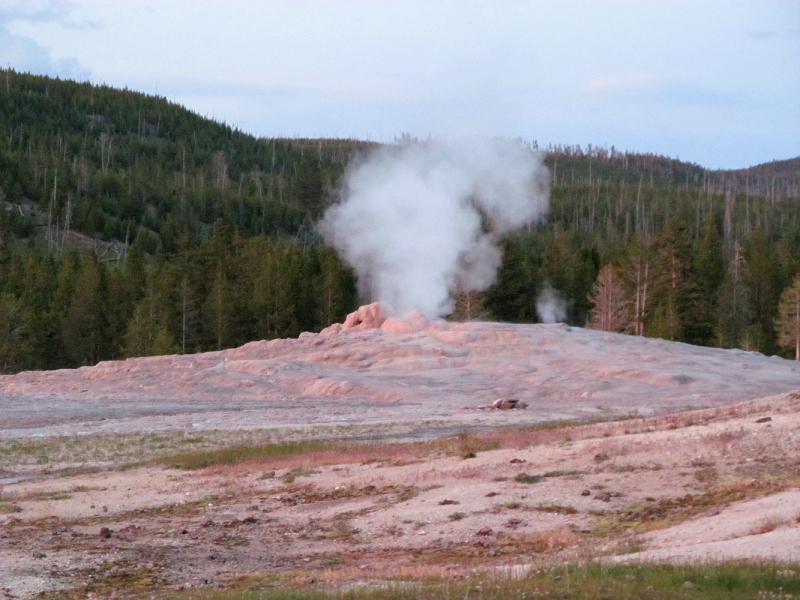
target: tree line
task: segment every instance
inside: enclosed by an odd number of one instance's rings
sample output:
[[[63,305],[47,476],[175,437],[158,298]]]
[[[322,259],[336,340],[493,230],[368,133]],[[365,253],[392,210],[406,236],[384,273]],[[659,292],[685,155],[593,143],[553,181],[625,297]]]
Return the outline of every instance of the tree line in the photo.
[[[554,185],[548,223],[504,240],[505,256],[498,283],[485,294],[484,304],[490,313],[507,321],[538,321],[537,298],[547,283],[563,297],[569,323],[702,345],[752,350],[794,358],[797,341],[786,328],[793,317],[788,296],[800,270],[800,201],[792,197],[753,196],[743,192],[709,190],[702,187],[628,185],[624,179],[577,185]]]
[[[160,97],[7,71],[0,92],[0,371],[84,366],[104,359],[177,352],[190,353],[235,346],[251,340],[293,336],[337,322],[358,305],[353,274],[321,241],[314,224],[334,199],[340,178],[353,158],[376,144],[355,140],[257,139],[225,124],[206,119]],[[539,322],[537,303],[547,288],[562,300],[566,322],[711,346],[738,347],[792,357],[790,291],[800,268],[800,158],[722,173],[654,154],[623,153],[602,148],[550,147],[545,155],[551,176],[551,205],[544,222],[498,240],[505,253],[496,284],[484,293],[459,295],[454,318],[487,318],[518,322]],[[603,313],[604,302],[617,309]]]
[[[8,373],[26,369],[52,369],[94,364],[101,360],[164,354],[201,352],[238,346],[252,340],[291,337],[341,321],[356,305],[354,276],[333,251],[317,243],[304,249],[299,245],[258,235],[246,239],[217,220],[209,236],[197,242],[188,231],[179,236],[176,252],[169,255],[159,251],[148,260],[141,248],[134,244],[119,264],[100,262],[93,250],[72,249],[56,254],[37,244],[12,252],[6,249],[0,253],[0,371]]]

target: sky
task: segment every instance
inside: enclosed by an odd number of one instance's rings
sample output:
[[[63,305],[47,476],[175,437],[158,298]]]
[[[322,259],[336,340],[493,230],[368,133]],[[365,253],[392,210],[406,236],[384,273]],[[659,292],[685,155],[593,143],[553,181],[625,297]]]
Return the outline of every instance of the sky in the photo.
[[[418,137],[496,135],[547,144],[613,146],[617,149],[661,154],[694,162],[708,168],[739,168],[800,155],[800,0],[421,0],[0,0],[0,65],[22,71],[101,83],[161,95],[205,116],[226,122],[256,136],[343,137],[389,141],[405,133]]]

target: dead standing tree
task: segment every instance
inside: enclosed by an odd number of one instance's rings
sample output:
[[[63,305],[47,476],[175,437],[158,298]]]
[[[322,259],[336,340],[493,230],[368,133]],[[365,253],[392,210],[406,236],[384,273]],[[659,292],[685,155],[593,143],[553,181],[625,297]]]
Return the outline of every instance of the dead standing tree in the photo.
[[[776,320],[776,328],[778,335],[780,345],[786,347],[795,347],[795,360],[800,360],[800,275],[796,275],[794,279],[793,284],[782,293],[779,305],[779,316]]]
[[[109,166],[110,165],[112,146],[112,137],[104,132],[100,134],[101,156],[101,168],[103,175],[107,175]]]
[[[635,273],[635,276],[631,277],[635,290],[635,299],[633,305],[633,316],[631,325],[633,330],[634,335],[644,336],[645,320],[647,312],[648,304],[649,262],[640,255],[633,258],[631,265],[632,269]]]
[[[629,331],[632,325],[631,303],[627,296],[624,284],[611,265],[606,265],[601,270],[595,283],[589,299],[594,305],[586,325],[587,328],[619,333]]]

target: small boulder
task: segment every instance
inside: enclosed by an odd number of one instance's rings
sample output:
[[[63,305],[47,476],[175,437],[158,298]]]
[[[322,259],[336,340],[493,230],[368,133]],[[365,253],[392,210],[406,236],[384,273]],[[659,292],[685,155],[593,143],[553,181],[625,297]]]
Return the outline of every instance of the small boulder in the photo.
[[[526,403],[518,399],[506,399],[504,398],[495,400],[491,406],[492,409],[499,410],[524,409],[528,407],[527,403]]]

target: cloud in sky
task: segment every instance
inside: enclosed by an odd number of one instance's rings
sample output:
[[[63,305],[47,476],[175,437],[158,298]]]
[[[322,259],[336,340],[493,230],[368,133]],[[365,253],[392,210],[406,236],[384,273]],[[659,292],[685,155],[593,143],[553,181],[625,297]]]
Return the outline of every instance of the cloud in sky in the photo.
[[[22,19],[30,21],[49,21],[62,19],[68,16],[71,11],[74,7],[71,2],[51,0],[0,0],[0,22],[16,19]]]
[[[651,88],[656,82],[656,78],[651,75],[613,75],[611,76],[599,77],[591,79],[580,86],[580,90],[586,92],[625,92],[641,90]]]
[[[750,37],[757,41],[763,40],[767,40],[774,37],[776,35],[776,31],[772,30],[761,30],[759,31],[753,31],[749,32]]]
[[[555,143],[606,144],[621,148],[680,155],[710,167],[737,167],[800,153],[800,127],[796,98],[800,96],[799,36],[786,34],[786,24],[800,22],[800,3],[777,0],[710,0],[700,3],[677,0],[588,0],[525,2],[518,0],[411,0],[380,2],[365,0],[229,0],[146,0],[0,1],[0,60],[19,69],[82,78],[90,73],[94,81],[160,94],[258,135],[353,136],[389,141],[404,131],[423,138],[430,133],[502,135]]]
[[[18,71],[29,71],[34,73],[80,80],[85,80],[89,78],[89,72],[85,69],[73,58],[65,58],[53,60],[48,50],[27,37],[13,35],[0,24],[0,66],[10,65]]]
[[[16,21],[32,23],[59,22],[68,26],[74,26],[69,19],[72,8],[71,3],[51,0],[0,0],[0,65],[4,66],[8,65],[19,71],[28,71],[33,73],[82,80],[88,79],[91,73],[81,66],[75,58],[66,56],[56,59],[52,57],[49,49],[41,45],[28,36],[14,34],[9,29],[9,24]]]

